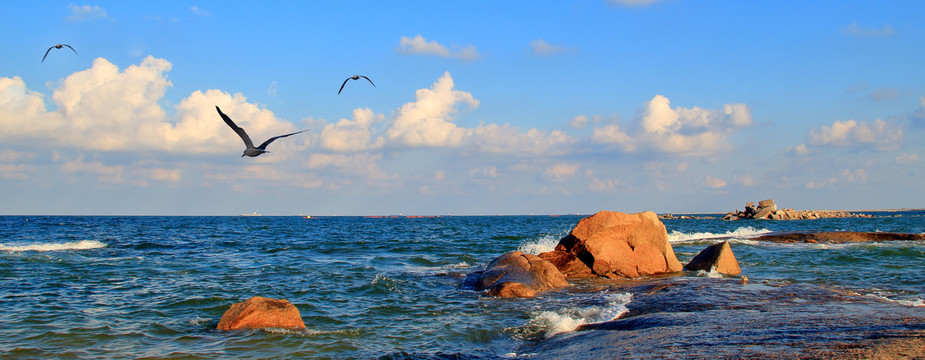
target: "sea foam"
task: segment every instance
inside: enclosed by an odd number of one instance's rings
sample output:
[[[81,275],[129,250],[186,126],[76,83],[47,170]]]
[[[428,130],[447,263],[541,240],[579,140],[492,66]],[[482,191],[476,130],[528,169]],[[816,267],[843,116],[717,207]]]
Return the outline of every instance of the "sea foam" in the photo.
[[[737,240],[743,242],[749,242],[749,238],[772,232],[771,230],[754,228],[755,227],[740,227],[734,230],[728,231],[724,233],[699,232],[685,233],[675,230],[668,234],[668,239],[670,243],[678,243],[691,242],[708,239],[727,238],[731,240]]]
[[[534,331],[541,333],[547,338],[559,333],[574,331],[581,325],[608,321],[617,319],[628,311],[627,305],[632,300],[632,293],[604,293],[602,304],[583,307],[571,307],[553,311],[544,311],[537,314],[531,319],[527,327]]]
[[[27,251],[35,251],[39,252],[69,250],[84,250],[101,248],[106,247],[106,244],[95,240],[82,240],[82,241],[59,243],[38,244],[24,245],[8,245],[0,244],[0,251],[18,252]]]

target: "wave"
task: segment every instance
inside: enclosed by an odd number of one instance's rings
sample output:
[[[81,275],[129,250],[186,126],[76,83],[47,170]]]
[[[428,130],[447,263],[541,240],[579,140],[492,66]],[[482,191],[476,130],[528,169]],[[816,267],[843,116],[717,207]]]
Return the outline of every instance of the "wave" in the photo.
[[[0,244],[0,251],[18,252],[27,251],[36,251],[41,252],[50,251],[73,250],[84,250],[101,248],[106,247],[106,244],[95,240],[81,240],[83,241],[60,243],[39,244],[23,245],[8,245]]]
[[[553,251],[560,241],[560,237],[553,235],[546,235],[542,237],[521,243],[517,250],[529,254],[537,255],[543,252]]]
[[[750,227],[741,227],[724,233],[698,232],[685,233],[675,230],[668,234],[668,239],[670,243],[678,243],[691,242],[709,239],[733,239],[744,242],[748,242],[747,239],[771,232],[771,230],[757,228],[749,226]]]
[[[599,305],[594,305],[583,307],[573,307],[552,311],[544,311],[537,314],[531,319],[524,330],[529,333],[540,334],[547,338],[559,333],[575,331],[580,325],[610,321],[617,319],[628,311],[627,305],[632,300],[632,293],[604,293],[602,301]]]

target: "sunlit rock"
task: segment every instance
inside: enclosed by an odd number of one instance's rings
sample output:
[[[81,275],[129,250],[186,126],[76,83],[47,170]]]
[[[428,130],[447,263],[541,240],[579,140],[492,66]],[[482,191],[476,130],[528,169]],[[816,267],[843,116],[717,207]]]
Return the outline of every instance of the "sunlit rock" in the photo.
[[[562,287],[569,285],[562,273],[550,262],[535,255],[528,254],[518,251],[513,251],[500,256],[492,261],[483,272],[470,275],[466,282],[479,291],[486,290],[489,296],[508,297],[532,297],[540,292]]]
[[[223,315],[217,326],[218,330],[253,329],[260,328],[306,328],[297,308],[285,299],[276,299],[254,296],[243,302],[233,304]]]
[[[718,273],[729,275],[739,275],[741,270],[728,242],[722,242],[708,247],[695,256],[684,268],[685,270],[696,271],[698,270],[711,271],[714,267]]]

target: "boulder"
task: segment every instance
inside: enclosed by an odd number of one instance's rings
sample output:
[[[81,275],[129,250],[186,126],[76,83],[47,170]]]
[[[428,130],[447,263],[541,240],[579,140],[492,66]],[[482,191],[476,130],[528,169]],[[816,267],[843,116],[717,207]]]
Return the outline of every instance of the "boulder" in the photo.
[[[760,208],[764,208],[773,207],[775,211],[776,209],[775,201],[772,199],[765,199],[767,200],[763,200],[759,201],[758,206],[759,210]]]
[[[632,278],[647,275],[681,271],[682,267],[668,241],[665,227],[653,211],[630,214],[618,212],[602,211],[581,220],[567,236],[561,239],[555,250],[573,255],[591,269],[594,275],[612,278]]]
[[[721,274],[732,275],[739,275],[741,270],[728,242],[722,242],[708,247],[695,256],[684,268],[685,270],[696,271],[700,270],[709,271],[714,268]]]
[[[478,291],[486,290],[489,296],[508,297],[533,297],[539,292],[567,286],[569,285],[564,275],[551,263],[538,256],[517,251],[513,251],[502,255],[492,261],[483,272],[476,274],[466,281]]]
[[[276,299],[254,296],[243,302],[233,304],[223,315],[217,326],[217,330],[257,329],[262,328],[306,328],[297,308],[285,299]]]
[[[590,268],[573,254],[563,251],[554,250],[552,251],[541,253],[538,256],[548,261],[552,264],[567,278],[585,278],[595,276]]]

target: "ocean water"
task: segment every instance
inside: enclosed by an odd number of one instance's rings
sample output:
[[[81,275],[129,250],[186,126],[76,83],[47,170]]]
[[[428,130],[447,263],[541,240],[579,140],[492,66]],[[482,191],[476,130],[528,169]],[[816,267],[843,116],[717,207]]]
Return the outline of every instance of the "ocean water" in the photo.
[[[462,287],[462,278],[507,251],[518,250],[534,254],[550,250],[583,216],[453,216],[420,218],[310,217],[1,216],[0,225],[0,358],[97,358],[387,358],[542,358],[563,356],[542,346],[576,335],[578,327],[638,315],[653,290],[639,285],[684,280],[730,285],[738,279],[704,272],[689,272],[677,277],[608,282],[601,280],[575,282],[573,287],[527,299],[495,299]],[[791,289],[809,299],[820,288],[851,295],[851,304],[879,304],[912,313],[912,330],[921,325],[925,309],[925,241],[848,244],[772,244],[751,240],[758,234],[775,231],[871,231],[925,233],[925,211],[877,213],[878,217],[792,221],[723,221],[716,219],[664,219],[676,256],[684,264],[709,244],[728,239],[744,273],[752,284],[795,284]],[[281,330],[215,331],[215,326],[229,306],[255,295],[289,300],[299,309],[307,330]],[[725,300],[700,299],[712,303],[745,304],[754,300],[748,288],[731,287]],[[654,338],[629,352],[664,345]]]

